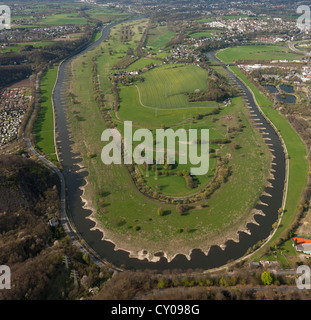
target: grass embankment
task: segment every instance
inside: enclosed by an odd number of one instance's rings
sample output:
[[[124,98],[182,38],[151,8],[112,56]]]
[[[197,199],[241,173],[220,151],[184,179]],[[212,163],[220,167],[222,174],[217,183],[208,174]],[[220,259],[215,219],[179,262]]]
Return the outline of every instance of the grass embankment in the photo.
[[[289,158],[289,177],[287,195],[284,214],[280,226],[271,240],[269,245],[272,245],[279,237],[283,236],[286,231],[294,221],[298,210],[297,210],[302,193],[307,183],[307,179],[309,168],[309,164],[307,158],[307,153],[305,144],[302,141],[297,133],[281,113],[277,110],[271,108],[272,104],[256,86],[250,82],[244,74],[236,67],[229,67],[253,92],[257,102],[266,116],[276,127],[282,136],[283,139],[286,146]],[[297,254],[292,249],[290,241],[284,244],[283,249],[293,255]],[[287,263],[283,253],[279,252],[278,256],[280,257],[282,263]],[[263,254],[260,252],[254,256],[254,258],[259,257]],[[274,260],[276,258],[272,255],[266,258]]]
[[[57,76],[57,67],[54,67],[46,72],[43,76],[41,82],[40,86],[41,92],[41,97],[40,110],[34,127],[34,131],[36,142],[36,148],[41,152],[49,156],[49,159],[54,162],[56,162],[57,158],[55,154],[54,135],[54,127],[53,108],[51,98],[52,93],[55,83]]]
[[[251,83],[241,71],[236,67],[229,67],[236,75],[241,78],[253,92],[257,102],[266,116],[267,116],[276,127],[282,136],[288,152],[289,158],[289,178],[287,199],[285,208],[285,212],[282,225],[279,229],[275,236],[280,235],[285,228],[289,226],[291,222],[293,222],[302,191],[306,185],[309,165],[308,164],[306,147],[297,133],[281,113],[270,107],[273,105],[255,85]]]

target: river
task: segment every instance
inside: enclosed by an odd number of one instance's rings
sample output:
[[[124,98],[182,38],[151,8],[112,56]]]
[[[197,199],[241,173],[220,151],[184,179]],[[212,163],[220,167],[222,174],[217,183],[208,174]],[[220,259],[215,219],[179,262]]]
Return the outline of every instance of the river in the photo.
[[[53,96],[55,106],[57,141],[61,161],[68,191],[68,204],[71,218],[76,229],[85,242],[96,252],[98,256],[118,267],[129,269],[154,269],[158,270],[173,269],[209,269],[222,266],[230,260],[235,260],[243,256],[247,250],[259,241],[268,237],[272,229],[272,224],[277,220],[278,210],[282,205],[285,176],[285,155],[280,139],[272,127],[260,113],[253,99],[251,92],[226,68],[230,76],[241,87],[249,102],[253,116],[267,134],[269,146],[275,158],[273,159],[274,179],[269,180],[272,185],[264,190],[272,196],[262,196],[260,200],[267,205],[257,205],[256,209],[264,211],[265,216],[259,215],[254,216],[257,224],[252,223],[247,226],[251,233],[239,232],[239,242],[228,241],[224,250],[217,246],[212,246],[207,256],[199,249],[193,250],[190,261],[183,255],[177,255],[170,263],[162,256],[158,262],[151,262],[129,257],[129,253],[122,250],[115,251],[112,242],[102,240],[102,234],[99,230],[90,231],[96,224],[86,217],[91,216],[91,211],[83,208],[84,204],[81,199],[82,193],[81,189],[85,184],[85,177],[89,174],[85,172],[79,172],[80,168],[78,164],[82,161],[79,155],[74,153],[71,148],[74,143],[70,136],[68,122],[66,118],[65,89],[66,82],[70,81],[71,74],[68,66],[77,55],[62,63],[59,69],[59,73]],[[102,42],[108,35],[111,28],[118,23],[104,27],[101,38],[79,54],[84,54]],[[216,59],[214,54],[209,54],[209,59]]]

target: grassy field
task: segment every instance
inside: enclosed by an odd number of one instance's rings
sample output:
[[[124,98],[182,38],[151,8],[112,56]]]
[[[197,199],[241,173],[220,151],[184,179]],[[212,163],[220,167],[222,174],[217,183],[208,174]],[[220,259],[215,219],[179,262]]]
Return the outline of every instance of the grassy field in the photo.
[[[196,22],[203,23],[211,22],[215,21],[215,18],[204,18],[196,20]]]
[[[145,108],[140,104],[138,92],[135,86],[120,87],[120,96],[120,109],[118,112],[119,117],[123,120],[131,120],[136,123],[144,124],[148,124],[151,120],[153,125],[161,126],[163,124],[167,126],[173,126],[176,124],[182,123],[186,121],[189,124],[194,116],[199,113],[203,113],[204,110],[208,111],[214,108],[219,104],[212,102],[208,103],[208,107],[204,108],[196,108],[196,107],[176,109],[171,109],[169,110],[165,109]]]
[[[206,250],[213,244],[221,244],[230,238],[235,238],[237,229],[244,227],[251,216],[250,211],[258,200],[265,185],[269,172],[271,156],[259,132],[254,130],[248,116],[248,111],[240,97],[234,99],[232,107],[223,108],[218,116],[208,116],[198,121],[193,121],[193,115],[203,109],[177,110],[159,110],[155,117],[155,110],[142,107],[137,101],[138,95],[135,87],[122,87],[120,91],[121,105],[119,112],[120,121],[115,114],[116,121],[121,132],[124,120],[142,121],[142,125],[135,125],[135,128],[153,126],[154,130],[165,118],[174,127],[184,127],[177,122],[185,120],[184,128],[209,128],[213,136],[226,137],[228,126],[244,125],[243,131],[234,134],[234,141],[242,147],[236,149],[230,144],[220,150],[221,155],[231,154],[233,173],[228,182],[211,198],[200,206],[194,206],[185,214],[181,216],[177,214],[175,205],[165,204],[143,196],[131,181],[126,168],[121,165],[104,166],[100,156],[104,143],[99,140],[106,125],[94,100],[90,62],[96,55],[100,81],[105,97],[105,107],[111,109],[113,102],[109,77],[112,67],[124,54],[129,46],[135,48],[135,36],[128,44],[120,43],[118,35],[121,26],[113,28],[110,40],[102,43],[98,49],[76,59],[72,64],[73,76],[70,89],[77,97],[79,103],[68,106],[68,114],[75,143],[73,147],[74,151],[80,153],[89,174],[84,196],[95,210],[95,215],[104,229],[106,237],[117,242],[119,247],[136,252],[144,248],[151,252],[164,251],[171,255],[179,251],[187,254],[191,248],[197,247]],[[171,92],[177,95],[184,89],[194,90],[198,87],[204,88],[206,84],[204,71],[194,66],[181,66],[166,72],[173,78]],[[150,88],[150,95],[157,93],[154,99],[163,99],[164,87],[160,77],[154,85],[159,89],[153,92]],[[172,179],[170,188],[180,194],[185,192],[182,179]],[[166,211],[165,216],[157,216],[157,210],[160,206]],[[237,193],[242,184],[246,192]],[[157,72],[159,77],[165,68],[161,67]],[[142,22],[136,21],[136,25],[146,25],[146,21]],[[78,121],[77,114],[88,121]],[[109,55],[108,47],[113,47],[113,54]],[[153,85],[147,83],[149,74],[145,74],[147,87]],[[90,159],[87,154],[97,155]],[[156,69],[147,73],[152,75]],[[165,176],[161,185],[165,185]],[[188,231],[178,232],[182,229]]]
[[[169,109],[186,108],[208,106],[208,102],[190,103],[185,93],[191,93],[198,89],[201,90],[207,90],[207,72],[203,69],[197,66],[189,65],[176,65],[172,66],[168,65],[156,68],[144,74],[144,82],[138,85],[142,105],[145,106],[158,109]]]
[[[267,45],[250,45],[246,46],[241,46],[222,50],[217,54],[218,58],[224,62],[224,63],[231,64],[238,60],[261,60],[265,61],[274,60],[286,60],[284,59],[290,60],[301,59],[301,55],[292,52],[287,46]]]
[[[56,42],[50,41],[46,41],[44,42],[29,42],[19,43],[16,45],[11,46],[4,49],[0,49],[0,53],[11,52],[11,51],[15,53],[19,53],[22,48],[29,45],[33,46],[34,48],[38,48],[42,47],[42,48],[48,45],[55,43]]]
[[[135,62],[128,67],[127,70],[127,71],[131,72],[132,71],[136,71],[146,67],[147,66],[151,64],[162,64],[162,62],[163,61],[150,58],[141,58]]]
[[[217,36],[222,32],[218,30],[210,30],[208,31],[196,32],[188,31],[187,33],[189,38],[208,38]],[[218,34],[216,35],[212,34],[211,32],[216,33]]]
[[[51,69],[44,74],[40,85],[41,93],[41,105],[39,114],[34,127],[34,133],[36,141],[36,146],[38,150],[49,156],[49,159],[53,161],[58,161],[55,154],[54,139],[54,129],[53,112],[51,98],[52,91],[56,80],[57,74],[57,67]]]
[[[48,16],[37,23],[39,25],[59,25],[76,24],[80,24],[82,25],[87,23],[87,19],[83,17],[78,17],[78,13],[62,13]]]
[[[205,102],[189,102],[185,92],[192,92],[197,89],[206,90],[207,86],[206,81],[207,74],[205,70],[196,66],[188,65],[176,65],[172,67],[164,65],[154,69],[143,74],[145,82],[136,84],[138,86],[128,86],[120,87],[120,109],[117,115],[124,120],[132,120],[133,122],[148,125],[175,125],[180,123],[189,122],[196,114],[213,109],[219,105],[218,103],[213,101]]]
[[[147,46],[150,46],[154,52],[158,52],[160,49],[164,49],[165,45],[172,39],[175,34],[175,32],[170,31],[164,26],[159,26],[156,28],[151,28],[149,31],[147,39]]]
[[[102,7],[97,6],[96,8],[93,8],[87,11],[88,14],[91,18],[99,20],[105,23],[114,20],[124,19],[128,14],[127,13],[123,13],[117,10],[112,8]]]

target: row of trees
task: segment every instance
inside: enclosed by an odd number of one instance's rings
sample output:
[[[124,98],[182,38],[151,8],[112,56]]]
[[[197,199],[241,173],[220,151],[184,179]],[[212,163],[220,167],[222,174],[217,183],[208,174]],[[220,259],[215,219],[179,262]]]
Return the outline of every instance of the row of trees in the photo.
[[[96,61],[97,57],[93,57],[91,60],[92,79],[94,95],[95,100],[104,118],[106,124],[109,128],[113,128],[115,126],[112,118],[110,114],[109,110],[105,104],[105,97],[101,87],[100,84]],[[114,105],[115,105],[115,109],[116,111],[119,107],[119,94],[115,95],[115,100],[116,98]],[[112,91],[117,90],[117,87],[113,83],[112,90]]]
[[[295,278],[284,276],[276,276],[267,270],[261,269],[253,271],[244,268],[240,269],[234,269],[233,275],[230,276],[225,273],[209,275],[204,275],[199,271],[196,273],[202,275],[192,276],[191,271],[182,273],[182,271],[178,270],[167,271],[162,275],[150,270],[133,272],[128,271],[118,274],[105,284],[104,288],[94,299],[107,300],[112,299],[121,300],[138,299],[144,297],[147,299],[151,298],[157,300],[173,300],[178,299],[183,300],[187,299],[204,300],[244,300],[267,299],[279,299],[304,298],[296,290],[295,294],[289,287],[289,290],[279,290],[280,286],[295,286]],[[274,285],[273,289],[270,287]]]

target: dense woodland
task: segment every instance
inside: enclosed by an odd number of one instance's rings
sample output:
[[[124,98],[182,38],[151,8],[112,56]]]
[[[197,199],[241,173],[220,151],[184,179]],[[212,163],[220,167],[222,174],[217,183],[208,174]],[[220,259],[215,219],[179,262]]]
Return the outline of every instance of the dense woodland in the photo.
[[[225,100],[230,97],[234,97],[237,93],[237,92],[229,83],[227,79],[212,69],[205,65],[201,66],[208,70],[207,83],[207,90],[198,91],[193,93],[187,93],[188,98],[190,102],[205,101],[215,101],[220,102]]]
[[[58,178],[47,169],[33,161],[19,156],[0,155],[0,261],[2,265],[8,265],[11,270],[11,290],[0,290],[0,300],[73,299],[88,294],[87,289],[91,286],[100,286],[100,283],[110,277],[106,270],[101,270],[92,263],[89,258],[73,246],[69,238],[63,234],[62,226],[52,227],[47,222],[54,217],[59,218],[60,208]],[[78,277],[77,287],[70,275],[72,270],[76,270]],[[68,256],[70,261],[68,270],[63,263],[64,256]]]

